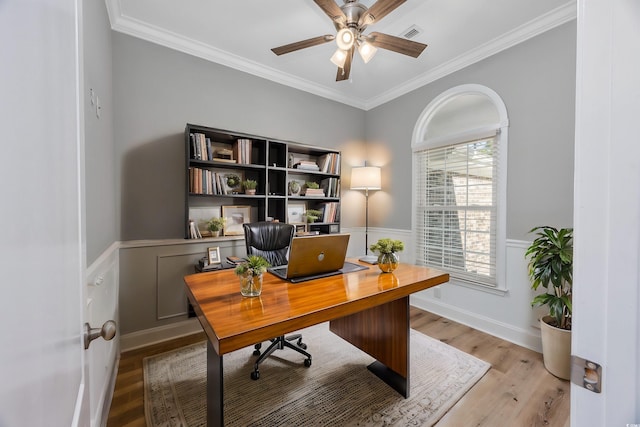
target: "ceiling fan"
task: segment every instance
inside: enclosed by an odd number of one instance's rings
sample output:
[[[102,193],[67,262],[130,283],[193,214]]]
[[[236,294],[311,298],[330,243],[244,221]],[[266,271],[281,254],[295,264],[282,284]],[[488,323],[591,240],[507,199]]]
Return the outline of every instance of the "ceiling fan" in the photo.
[[[332,62],[338,66],[336,81],[349,80],[352,61],[356,48],[366,64],[374,56],[378,47],[417,58],[428,45],[378,32],[363,34],[364,30],[369,26],[379,21],[407,0],[378,0],[369,8],[355,0],[344,0],[344,5],[338,6],[335,0],[313,0],[317,5],[331,18],[337,31],[337,35],[324,35],[296,42],[271,49],[277,56],[336,40],[338,48],[331,58]]]

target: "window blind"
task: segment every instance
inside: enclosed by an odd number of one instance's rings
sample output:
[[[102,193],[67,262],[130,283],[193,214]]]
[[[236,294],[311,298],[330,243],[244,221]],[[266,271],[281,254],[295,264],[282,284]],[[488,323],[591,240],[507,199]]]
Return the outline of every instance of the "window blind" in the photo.
[[[456,144],[427,149],[420,149],[414,152],[417,181],[415,187],[416,213],[416,259],[418,263],[446,271],[458,279],[490,286],[496,286],[496,241],[498,149],[496,136]]]

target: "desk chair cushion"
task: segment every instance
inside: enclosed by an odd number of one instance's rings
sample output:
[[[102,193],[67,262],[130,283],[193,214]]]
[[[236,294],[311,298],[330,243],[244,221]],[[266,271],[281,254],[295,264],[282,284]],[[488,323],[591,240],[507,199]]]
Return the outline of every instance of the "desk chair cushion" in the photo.
[[[294,225],[277,222],[257,222],[253,223],[244,224],[244,231],[247,255],[255,255],[264,257],[272,266],[277,266],[287,264],[289,248],[294,235]]]

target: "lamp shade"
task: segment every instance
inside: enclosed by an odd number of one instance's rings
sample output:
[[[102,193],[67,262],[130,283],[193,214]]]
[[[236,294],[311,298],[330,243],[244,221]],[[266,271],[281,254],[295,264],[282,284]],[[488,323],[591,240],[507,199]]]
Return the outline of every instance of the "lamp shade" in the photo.
[[[357,167],[352,169],[351,176],[351,190],[381,190],[381,171],[379,167],[367,166],[363,167]]]

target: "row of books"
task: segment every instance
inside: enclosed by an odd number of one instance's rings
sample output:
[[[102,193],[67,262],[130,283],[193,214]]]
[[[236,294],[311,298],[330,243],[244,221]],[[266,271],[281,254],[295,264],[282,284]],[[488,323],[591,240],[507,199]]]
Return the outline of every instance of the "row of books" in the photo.
[[[210,170],[193,167],[189,167],[189,192],[194,194],[217,195],[224,195],[233,194],[238,191],[227,184],[227,177],[225,173],[213,172]]]
[[[320,184],[320,188],[323,190],[327,197],[340,197],[340,179],[336,177],[325,178],[325,179],[321,180]]]
[[[237,139],[234,144],[233,153],[234,151],[234,159],[236,159],[238,164],[251,164],[252,152],[252,139]]]
[[[340,153],[328,153],[319,157],[317,165],[318,165],[320,171],[322,172],[334,174],[340,174]]]
[[[323,206],[320,210],[323,212],[322,219],[323,222],[328,223],[339,222],[339,202],[328,202],[323,204]]]
[[[201,133],[190,133],[190,143],[191,147],[190,152],[190,158],[198,160],[213,160],[214,155],[213,148],[210,138]]]

